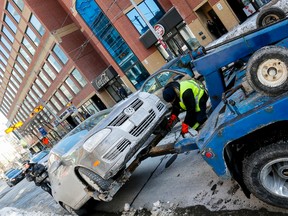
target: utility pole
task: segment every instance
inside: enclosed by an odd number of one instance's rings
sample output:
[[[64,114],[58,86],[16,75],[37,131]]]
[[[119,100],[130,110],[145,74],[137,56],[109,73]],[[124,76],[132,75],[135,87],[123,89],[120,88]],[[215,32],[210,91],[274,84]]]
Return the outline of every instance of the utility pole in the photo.
[[[137,5],[134,1],[135,0],[130,0],[131,3],[136,10],[139,14],[140,16],[146,24],[158,41],[163,47],[167,52],[168,54],[168,60],[170,60],[174,57],[173,56],[169,48],[165,42],[163,40],[162,36],[158,34],[150,23],[146,18]]]

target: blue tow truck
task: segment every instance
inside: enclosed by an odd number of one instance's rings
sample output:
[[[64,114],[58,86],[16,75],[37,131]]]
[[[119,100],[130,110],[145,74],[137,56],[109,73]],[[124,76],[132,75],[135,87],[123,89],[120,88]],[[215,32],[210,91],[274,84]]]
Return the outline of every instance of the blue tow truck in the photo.
[[[201,57],[194,60],[195,69],[204,77],[211,101],[212,108],[208,119],[200,131],[198,136],[183,139],[173,146],[174,150],[166,148],[167,151],[181,153],[191,150],[199,149],[205,161],[210,165],[217,175],[226,178],[234,178],[238,183],[247,197],[252,193],[264,202],[283,208],[288,208],[288,76],[288,20],[285,19],[272,25],[250,32],[211,50]]]
[[[251,193],[265,202],[283,208],[288,208],[288,47],[288,18],[276,23],[242,35],[204,53],[202,47],[199,52],[193,53],[193,63],[196,71],[204,77],[211,102],[211,107],[208,118],[196,136],[187,137],[175,143],[170,143],[163,145],[158,145],[163,138],[167,134],[167,130],[159,130],[151,143],[139,152],[135,158],[125,170],[112,184],[109,190],[102,194],[100,200],[109,201],[129,178],[142,161],[148,158],[168,154],[178,154],[193,150],[199,150],[203,158],[212,168],[217,175],[224,178],[235,178],[245,194],[249,198]],[[90,195],[99,201],[99,196],[92,191],[88,191]]]

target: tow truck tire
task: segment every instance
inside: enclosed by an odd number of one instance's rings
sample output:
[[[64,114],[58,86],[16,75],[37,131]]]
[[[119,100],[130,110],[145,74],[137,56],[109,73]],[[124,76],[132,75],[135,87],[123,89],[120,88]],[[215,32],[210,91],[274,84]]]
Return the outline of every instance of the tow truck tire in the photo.
[[[285,92],[287,92],[288,88],[288,49],[283,47],[273,46],[267,46],[260,49],[253,54],[250,58],[247,65],[246,74],[247,80],[251,87],[258,92],[270,96],[276,96]]]
[[[271,8],[264,9],[259,13],[257,17],[256,24],[257,28],[260,28],[271,24],[285,18],[286,16],[285,12],[281,9],[277,7],[269,7]]]
[[[272,205],[277,206],[283,208],[288,208],[288,141],[279,141],[267,146],[262,148],[258,150],[243,160],[243,173],[244,183],[251,193],[261,200]]]
[[[103,191],[107,191],[109,188],[112,182],[112,180],[106,180],[104,179],[94,172],[86,168],[82,167],[81,166],[78,170],[79,174],[84,181],[85,181],[84,183],[89,186],[98,191],[102,190]]]

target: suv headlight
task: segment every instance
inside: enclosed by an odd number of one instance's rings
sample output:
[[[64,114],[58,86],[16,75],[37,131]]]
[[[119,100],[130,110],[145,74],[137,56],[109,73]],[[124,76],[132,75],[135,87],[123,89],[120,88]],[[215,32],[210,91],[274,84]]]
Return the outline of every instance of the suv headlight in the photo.
[[[91,152],[95,149],[95,147],[99,144],[110,134],[111,130],[109,129],[104,129],[100,131],[93,135],[89,138],[87,139],[83,145],[83,147],[86,151]]]

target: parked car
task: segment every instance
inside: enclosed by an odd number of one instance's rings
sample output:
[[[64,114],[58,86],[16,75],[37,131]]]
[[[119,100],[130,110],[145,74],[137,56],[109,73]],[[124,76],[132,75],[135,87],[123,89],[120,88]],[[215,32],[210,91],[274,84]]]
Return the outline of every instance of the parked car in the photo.
[[[11,169],[9,170],[4,173],[6,182],[8,185],[9,186],[11,187],[17,184],[23,179],[24,179],[25,176],[22,170],[20,169]]]
[[[39,163],[45,166],[46,166],[48,161],[48,157],[50,150],[43,150],[39,152],[38,152],[32,156],[31,160],[29,161],[32,163]]]
[[[185,54],[187,55],[177,57],[166,64],[157,71],[147,78],[139,90],[141,92],[146,92],[155,94],[158,97],[163,101],[162,92],[164,87],[168,82],[177,80],[180,81],[190,79],[191,79],[196,76],[195,75],[193,71],[193,64],[191,60],[190,54]]]
[[[110,192],[116,192],[119,184],[113,184],[122,173],[126,173],[125,169],[129,164],[131,158],[138,152],[147,145],[147,140],[165,118],[167,107],[159,98],[152,94],[141,92],[130,96],[125,100],[119,103],[111,109],[101,111],[90,117],[79,125],[65,136],[62,140],[51,149],[48,161],[48,169],[52,190],[53,196],[58,203],[71,213],[75,210],[79,209],[93,196],[87,191],[92,191],[94,199],[108,201],[111,196]]]

